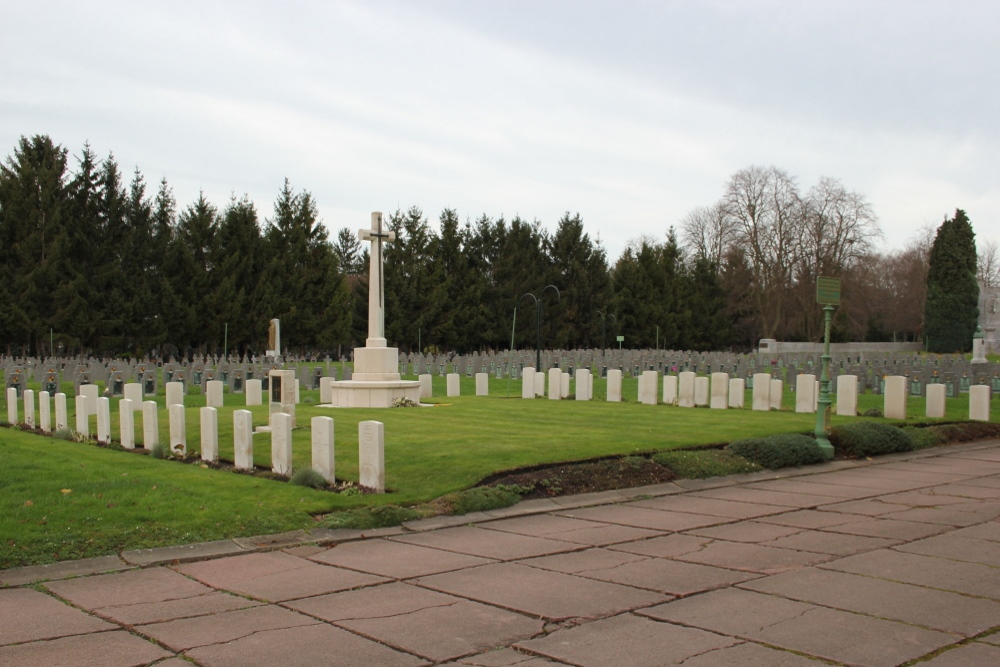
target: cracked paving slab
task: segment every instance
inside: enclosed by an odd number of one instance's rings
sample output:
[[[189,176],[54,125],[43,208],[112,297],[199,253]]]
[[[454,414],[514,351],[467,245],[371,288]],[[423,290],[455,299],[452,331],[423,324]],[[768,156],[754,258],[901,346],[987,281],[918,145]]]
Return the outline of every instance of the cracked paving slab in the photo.
[[[198,647],[229,642],[265,631],[317,624],[317,620],[274,605],[258,607],[221,613],[206,617],[190,618],[139,626],[135,630],[179,652]]]

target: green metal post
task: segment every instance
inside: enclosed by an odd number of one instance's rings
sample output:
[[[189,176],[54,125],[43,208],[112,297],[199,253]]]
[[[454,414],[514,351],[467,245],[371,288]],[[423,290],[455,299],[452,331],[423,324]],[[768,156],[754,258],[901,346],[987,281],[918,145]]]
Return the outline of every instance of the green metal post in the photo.
[[[829,368],[831,359],[830,352],[830,339],[832,314],[835,308],[831,305],[827,305],[823,308],[825,315],[824,351],[822,358],[822,370],[815,431],[816,442],[828,460],[834,459],[834,450],[828,438],[831,426],[831,405]]]

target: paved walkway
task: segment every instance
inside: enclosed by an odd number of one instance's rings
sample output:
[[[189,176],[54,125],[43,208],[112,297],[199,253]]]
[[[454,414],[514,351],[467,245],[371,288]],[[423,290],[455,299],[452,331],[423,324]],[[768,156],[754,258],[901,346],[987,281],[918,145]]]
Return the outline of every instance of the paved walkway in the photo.
[[[1000,440],[862,462],[839,462],[781,474],[769,473],[527,503],[486,516],[433,519],[373,533],[298,534],[124,554],[115,557],[0,572],[0,665],[190,666],[307,665],[444,665],[715,666],[902,665],[926,657],[931,666],[1000,665],[1000,588]]]

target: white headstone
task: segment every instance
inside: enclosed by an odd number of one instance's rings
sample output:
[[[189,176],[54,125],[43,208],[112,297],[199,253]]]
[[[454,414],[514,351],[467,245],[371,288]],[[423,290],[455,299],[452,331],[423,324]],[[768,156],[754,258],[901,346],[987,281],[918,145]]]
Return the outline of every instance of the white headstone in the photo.
[[[533,399],[535,396],[534,386],[535,388],[535,369],[532,367],[527,367],[523,369],[522,376],[522,399]]]
[[[201,460],[213,463],[218,462],[219,458],[218,417],[218,412],[216,408],[208,406],[200,409],[200,424]]]
[[[384,432],[384,426],[382,422],[374,421],[361,421],[358,426],[359,430],[359,468],[360,486],[373,490],[378,493],[385,493]]]
[[[142,408],[143,436],[143,447],[148,450],[151,450],[158,445],[159,441],[158,406],[154,400],[143,401]]]
[[[432,375],[428,374],[421,374],[418,378],[420,385],[420,399],[429,398],[433,396],[432,381]]]
[[[330,484],[335,484],[335,456],[334,433],[334,421],[332,417],[318,416],[311,419],[312,468],[321,475]]]
[[[590,389],[590,371],[587,369],[577,369],[575,372],[575,380],[576,390],[575,397],[577,401],[584,401],[591,400]]]
[[[168,409],[174,405],[184,405],[183,394],[184,396],[183,385],[181,382],[168,382],[165,384],[166,390],[166,406]]]
[[[75,396],[75,419],[76,425],[75,432],[83,436],[88,437],[90,433],[89,430],[89,421],[88,398],[82,394]]]
[[[102,444],[109,444],[111,440],[110,405],[110,400],[106,397],[101,396],[97,400],[96,420],[97,424],[97,441]]]
[[[32,429],[36,427],[35,410],[35,400],[34,391],[30,389],[25,389],[23,392],[24,414],[24,422],[27,427]]]
[[[658,401],[658,395],[659,375],[657,371],[653,370],[645,370],[640,376],[638,382],[638,397],[640,403],[648,405],[657,405]]]
[[[679,374],[678,379],[678,386],[677,405],[686,408],[694,407],[695,403],[695,380],[697,376],[694,372],[684,371]]]
[[[327,405],[332,404],[333,398],[333,389],[332,382],[334,382],[334,378],[330,377],[322,377],[320,380],[320,404]]]
[[[39,428],[44,433],[49,433],[52,431],[51,426],[51,411],[50,396],[49,392],[43,390],[39,392]]]
[[[796,379],[796,406],[795,411],[798,413],[810,413],[815,412],[815,402],[816,398],[815,393],[816,380],[814,374],[799,374]]]
[[[449,397],[453,397],[460,396],[460,375],[456,373],[449,373],[446,377],[446,395]]]
[[[185,410],[183,405],[174,404],[170,406],[168,411],[169,425],[169,443],[171,453],[177,456],[182,457],[186,456],[186,433]]]
[[[292,475],[292,429],[293,423],[291,415],[279,412],[270,415],[271,437],[271,447],[272,469],[275,474],[288,476]]]
[[[131,399],[125,399],[119,400],[119,416],[120,438],[121,444],[124,449],[130,450],[135,449],[134,416],[134,412]]]
[[[981,421],[988,422],[990,419],[990,397],[991,387],[988,385],[972,385],[969,391],[969,419],[975,421]]]
[[[234,465],[236,469],[245,470],[250,470],[254,469],[253,456],[253,435],[252,414],[250,410],[241,409],[233,411],[234,433]]]
[[[15,425],[19,423],[18,396],[16,387],[8,387],[6,392],[7,406],[7,420],[10,425]]]
[[[561,384],[561,397],[564,399],[569,397],[570,393],[570,383],[571,377],[568,372],[564,372],[560,374]]]
[[[55,422],[54,427],[56,431],[68,429],[68,415],[66,394],[62,392],[57,392],[54,397],[55,411]]]
[[[562,389],[561,370],[558,368],[551,368],[548,372],[548,386],[549,390],[548,394],[548,398],[552,400],[559,400],[562,396]]]
[[[534,375],[534,391],[536,397],[545,396],[545,386],[546,376],[543,371],[537,371]]]
[[[858,378],[854,375],[841,375],[837,377],[837,405],[836,414],[843,416],[857,416],[857,410]]]
[[[124,383],[123,397],[131,401],[131,408],[133,411],[137,411],[141,409],[141,405],[143,401],[143,389],[141,383]],[[121,401],[119,404],[121,408]]]
[[[710,393],[710,381],[708,377],[700,376],[695,378],[694,390],[694,401],[696,406],[701,407],[709,405]]]
[[[931,418],[944,418],[946,410],[946,394],[947,392],[945,384],[928,384],[926,387],[926,417]]]
[[[489,373],[479,373],[475,374],[476,390],[476,396],[488,396],[489,392]]]
[[[756,411],[770,411],[770,398],[771,376],[765,373],[758,373],[753,375],[752,404],[752,409]]]
[[[85,403],[88,416],[91,415],[96,414],[97,406],[97,399],[99,395],[99,387],[95,384],[85,384],[80,386],[80,394],[87,398],[86,403]]]
[[[729,374],[724,372],[711,373],[710,404],[710,409],[727,409],[729,396]]]
[[[297,377],[294,383],[294,401],[296,405],[300,403],[300,381]]]
[[[607,373],[607,402],[621,402],[622,396],[622,371],[619,369],[609,369]]]
[[[663,379],[663,403],[667,405],[677,405],[678,401],[678,376],[674,375],[665,375]]]
[[[884,407],[883,411],[884,417],[894,419],[906,419],[906,376],[887,376],[885,379],[885,386]]]
[[[730,408],[737,409],[743,409],[745,402],[745,380],[742,378],[732,378],[729,382],[729,394],[728,399]]]
[[[770,409],[779,411],[783,409],[783,381],[773,377],[770,381],[770,388],[769,392],[770,402]]]
[[[255,406],[262,405],[262,381],[256,378],[246,380],[245,387],[245,405],[250,406]]]
[[[206,384],[206,403],[207,407],[213,407],[217,408],[223,406],[223,382],[219,380],[209,380]]]

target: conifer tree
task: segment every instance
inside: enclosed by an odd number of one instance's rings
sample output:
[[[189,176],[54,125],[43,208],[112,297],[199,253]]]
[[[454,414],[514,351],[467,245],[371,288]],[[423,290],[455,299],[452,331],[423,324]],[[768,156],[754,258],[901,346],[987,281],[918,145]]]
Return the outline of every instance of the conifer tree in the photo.
[[[928,272],[924,330],[929,351],[941,353],[966,352],[970,350],[978,319],[978,304],[979,288],[976,278],[977,257],[974,232],[965,211],[957,209],[953,218],[945,220],[938,229],[930,252]]]

